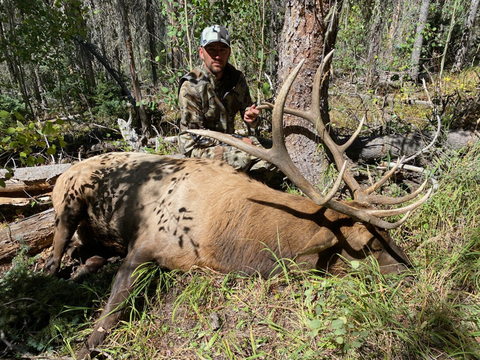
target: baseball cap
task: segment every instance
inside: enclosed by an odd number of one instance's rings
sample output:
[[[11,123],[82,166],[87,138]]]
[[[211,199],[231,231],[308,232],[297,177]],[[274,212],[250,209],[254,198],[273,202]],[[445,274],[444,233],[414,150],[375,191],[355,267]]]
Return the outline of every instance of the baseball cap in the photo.
[[[200,45],[202,47],[204,47],[211,43],[218,42],[222,42],[230,47],[230,38],[229,31],[225,27],[218,25],[214,25],[206,28],[202,31]]]

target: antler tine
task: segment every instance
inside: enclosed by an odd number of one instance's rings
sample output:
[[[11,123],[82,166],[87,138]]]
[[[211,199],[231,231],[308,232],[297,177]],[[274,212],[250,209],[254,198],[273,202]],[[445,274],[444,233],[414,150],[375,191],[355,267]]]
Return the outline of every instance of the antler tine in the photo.
[[[210,130],[196,129],[188,129],[187,132],[193,134],[215,139],[235,147],[252,155],[266,160],[271,162],[272,157],[269,153],[270,149],[263,149],[257,146],[251,145],[246,143],[239,139],[235,138],[228,134],[221,133],[214,131]]]
[[[394,205],[401,204],[405,202],[409,201],[417,197],[424,189],[429,180],[428,177],[419,187],[413,192],[407,195],[400,197],[396,197],[394,198],[386,196],[380,195],[369,195],[368,198],[370,204],[385,205]]]
[[[398,209],[382,210],[367,210],[368,213],[373,216],[380,217],[387,217],[405,214],[417,208],[425,202],[430,196],[434,188],[430,188],[424,196],[416,202],[404,207]]]
[[[367,195],[375,191],[383,185],[394,173],[402,163],[404,161],[405,157],[404,155],[400,160],[396,162],[394,166],[377,182],[366,189],[365,188],[364,191]]]
[[[340,146],[338,146],[339,150],[343,153],[349,148],[358,136],[360,133],[362,129],[365,122],[365,116],[364,116],[357,127],[357,128],[353,134],[351,136],[347,142]]]
[[[302,118],[308,121],[314,125],[317,130],[319,125],[323,125],[323,123],[320,124],[319,120],[320,112],[319,113],[320,105],[320,88],[322,81],[322,75],[324,74],[326,65],[330,62],[333,55],[334,50],[331,50],[324,58],[321,63],[316,72],[313,83],[312,88],[312,94],[311,107],[308,111],[297,109],[288,108],[284,107],[283,112],[287,114],[297,116]],[[274,109],[274,105],[270,103],[266,102],[258,106],[257,105],[257,109]],[[302,59],[302,64],[304,61]],[[278,103],[278,97],[277,100]]]

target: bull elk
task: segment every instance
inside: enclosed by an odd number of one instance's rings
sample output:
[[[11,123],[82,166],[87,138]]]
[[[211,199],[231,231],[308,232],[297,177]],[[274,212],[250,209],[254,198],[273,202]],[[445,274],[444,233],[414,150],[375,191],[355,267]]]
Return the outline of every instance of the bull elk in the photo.
[[[279,94],[273,110],[273,148],[266,150],[250,146],[229,135],[200,130],[191,131],[198,135],[214,137],[277,165],[308,197],[288,194],[273,189],[238,172],[224,162],[194,158],[183,159],[139,153],[110,153],[94,157],[76,164],[58,178],[53,192],[52,199],[56,214],[53,253],[45,267],[46,271],[53,274],[58,272],[62,258],[76,231],[81,243],[94,251],[101,247],[123,249],[126,256],[116,275],[109,299],[92,333],[78,354],[78,358],[84,358],[103,341],[109,329],[117,323],[121,315],[122,304],[129,294],[135,279],[134,270],[143,263],[154,262],[161,268],[187,270],[194,266],[208,267],[221,272],[239,271],[249,274],[258,273],[267,278],[277,269],[276,259],[283,258],[293,259],[301,268],[322,269],[329,270],[339,258],[336,254],[348,259],[363,259],[373,255],[384,273],[401,271],[410,265],[408,258],[389,236],[388,230],[400,225],[406,217],[396,222],[389,222],[381,218],[406,213],[416,208],[430,196],[430,191],[414,203],[399,209],[383,210],[374,208],[373,204],[397,204],[416,198],[423,189],[425,184],[408,196],[396,199],[373,194],[392,174],[395,169],[391,170],[376,184],[366,189],[361,187],[346,168],[344,151],[358,134],[361,125],[347,144],[339,146],[332,140],[320,119],[320,92],[313,91],[311,111],[303,111],[285,108],[286,96],[301,67],[301,62],[287,79]],[[324,196],[302,176],[289,157],[284,143],[283,124],[283,112],[297,115],[314,123],[322,140],[333,155],[339,174],[334,187]],[[354,196],[354,201],[333,200],[342,180],[349,186]],[[324,75],[323,66],[319,66],[314,81],[314,89],[319,89]]]

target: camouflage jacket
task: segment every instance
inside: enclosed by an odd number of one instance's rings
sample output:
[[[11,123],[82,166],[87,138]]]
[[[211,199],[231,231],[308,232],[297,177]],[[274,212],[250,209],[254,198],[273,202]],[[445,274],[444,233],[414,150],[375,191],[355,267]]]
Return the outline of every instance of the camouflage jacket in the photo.
[[[180,132],[179,140],[182,151],[187,155],[196,147],[208,147],[218,145],[218,141],[189,134],[184,131],[188,129],[207,129],[229,134],[234,133],[235,116],[239,111],[243,120],[246,107],[252,106],[252,101],[246,81],[242,73],[234,68],[231,64],[227,64],[223,77],[219,81],[203,66],[197,67],[188,74],[181,78],[179,90],[179,106],[181,111]]]

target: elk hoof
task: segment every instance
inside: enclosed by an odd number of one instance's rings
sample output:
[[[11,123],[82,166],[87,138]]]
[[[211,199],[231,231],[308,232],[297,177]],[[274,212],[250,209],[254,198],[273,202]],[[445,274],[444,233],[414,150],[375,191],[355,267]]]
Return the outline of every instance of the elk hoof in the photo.
[[[52,256],[51,256],[45,265],[43,271],[48,274],[52,275],[56,275],[58,273],[60,262]]]
[[[85,276],[93,273],[100,269],[102,267],[103,267],[106,262],[105,258],[104,258],[100,256],[92,256],[86,260],[85,264],[81,265],[71,276],[72,280],[77,281],[78,281]]]

